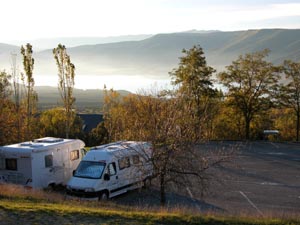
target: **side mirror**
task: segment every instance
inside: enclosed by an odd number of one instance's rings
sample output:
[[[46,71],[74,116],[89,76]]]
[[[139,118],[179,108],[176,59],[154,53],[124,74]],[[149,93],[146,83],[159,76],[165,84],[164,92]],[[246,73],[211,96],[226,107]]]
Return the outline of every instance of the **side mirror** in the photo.
[[[110,175],[106,173],[105,175],[104,173],[104,179],[105,181],[109,181],[110,179]]]
[[[76,170],[73,170],[72,175],[74,176],[76,172]]]

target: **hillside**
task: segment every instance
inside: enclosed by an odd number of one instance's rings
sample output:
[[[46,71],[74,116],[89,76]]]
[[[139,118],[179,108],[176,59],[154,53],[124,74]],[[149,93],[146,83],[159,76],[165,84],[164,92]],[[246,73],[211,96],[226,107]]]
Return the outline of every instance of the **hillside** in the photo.
[[[261,30],[256,30],[225,32],[218,31],[206,32],[189,32],[162,34],[155,35],[143,40],[117,42],[113,43],[85,45],[67,48],[72,60],[76,67],[77,74],[107,75],[111,74],[126,75],[130,75],[135,74],[149,76],[168,76],[168,72],[178,65],[178,57],[180,57],[183,48],[190,48],[194,45],[199,45],[203,48],[209,64],[219,70],[228,65],[241,54],[257,51],[267,48],[271,49],[270,60],[275,64],[280,63],[285,59],[300,60],[300,29],[291,30],[285,29],[263,29]],[[51,49],[35,53],[35,74],[56,74],[57,69],[53,57]],[[7,46],[0,45],[0,68],[10,68],[7,52]]]
[[[89,110],[97,110],[102,111],[104,93],[103,90],[96,89],[84,90],[78,89],[74,89],[74,96],[76,100],[75,104],[77,109],[81,112],[83,112]],[[57,87],[40,86],[36,86],[38,87],[35,87],[35,91],[37,91],[39,100],[38,103],[40,109],[47,109],[58,106],[62,106],[61,100],[58,89]],[[128,95],[129,93],[128,91],[118,90],[121,96]]]
[[[153,35],[147,34],[143,34],[141,35],[123,35],[119,36],[97,37],[73,37],[51,38],[44,38],[32,40],[20,41],[12,41],[11,45],[12,44],[19,45],[19,46],[23,45],[27,43],[31,43],[34,46],[38,46],[38,49],[44,50],[46,49],[50,49],[56,47],[59,43],[63,43],[65,45],[69,47],[73,47],[83,45],[90,45],[99,44],[110,43],[128,41],[137,41],[145,39],[150,37]]]

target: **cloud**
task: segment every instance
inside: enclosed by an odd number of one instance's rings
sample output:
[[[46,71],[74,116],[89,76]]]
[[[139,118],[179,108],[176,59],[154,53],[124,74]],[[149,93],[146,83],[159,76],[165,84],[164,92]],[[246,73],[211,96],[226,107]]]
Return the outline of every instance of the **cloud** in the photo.
[[[12,39],[31,39],[43,37],[90,36],[105,36],[148,33],[154,34],[164,32],[172,32],[191,29],[202,29],[209,30],[213,29],[224,30],[228,30],[262,28],[266,26],[270,26],[272,19],[274,27],[279,27],[283,24],[287,27],[299,28],[293,19],[300,15],[300,4],[294,1],[290,3],[282,0],[248,1],[244,1],[230,0],[226,1],[216,0],[209,1],[193,0],[122,0],[90,0],[86,1],[78,0],[47,0],[43,1],[37,0],[11,0],[1,2],[1,12],[0,17],[2,27],[1,38]],[[280,21],[284,19],[284,23]]]

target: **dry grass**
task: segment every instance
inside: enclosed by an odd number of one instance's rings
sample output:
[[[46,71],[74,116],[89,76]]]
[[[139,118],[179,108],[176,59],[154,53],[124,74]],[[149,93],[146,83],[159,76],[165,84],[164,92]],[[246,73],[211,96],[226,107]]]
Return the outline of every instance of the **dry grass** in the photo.
[[[44,200],[54,202],[62,202],[65,200],[65,196],[61,194],[43,190],[41,189],[37,189],[27,188],[23,186],[10,184],[0,184],[0,197],[10,198],[17,199],[27,199]]]
[[[110,201],[102,203],[94,202],[67,200],[63,194],[49,192],[49,191],[29,189],[20,186],[12,185],[0,185],[0,225],[19,224],[111,224],[206,224],[210,225],[215,224],[243,224],[247,225],[254,224],[268,224],[273,225],[286,224],[293,225],[300,224],[300,220],[295,217],[289,219],[275,218],[271,215],[266,216],[266,218],[258,218],[246,215],[230,217],[225,215],[217,215],[212,212],[205,213],[205,215],[201,214],[195,209],[187,208],[183,208],[179,206],[171,208],[151,207],[136,208],[119,205]]]

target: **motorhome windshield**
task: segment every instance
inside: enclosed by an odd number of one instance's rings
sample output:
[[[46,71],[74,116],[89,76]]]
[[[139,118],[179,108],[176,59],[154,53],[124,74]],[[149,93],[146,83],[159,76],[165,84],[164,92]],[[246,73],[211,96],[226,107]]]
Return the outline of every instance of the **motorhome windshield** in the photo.
[[[97,179],[101,178],[103,171],[105,167],[105,163],[101,162],[89,161],[81,161],[77,169],[74,174],[75,177],[88,178],[93,179]]]

